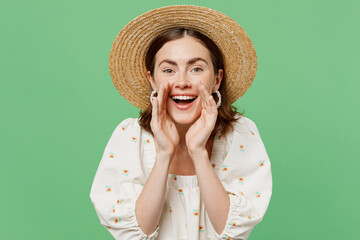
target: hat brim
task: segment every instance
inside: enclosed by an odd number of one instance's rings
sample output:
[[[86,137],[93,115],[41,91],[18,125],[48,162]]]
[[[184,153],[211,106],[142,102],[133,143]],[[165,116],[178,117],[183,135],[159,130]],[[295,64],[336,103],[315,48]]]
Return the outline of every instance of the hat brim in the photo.
[[[209,37],[220,49],[224,57],[224,70],[226,74],[226,78],[225,89],[228,94],[230,103],[234,103],[237,99],[241,97],[251,85],[255,77],[257,68],[257,57],[253,44],[248,36],[241,26],[231,18],[220,12],[209,8],[191,5],[175,5],[158,8],[151,10],[137,17],[128,23],[118,34],[112,46],[109,58],[109,67],[112,80],[115,86],[121,95],[134,106],[143,110],[147,108],[150,103],[149,96],[151,89],[150,85],[147,79],[147,70],[145,64],[145,55],[150,45],[158,35],[167,30],[176,27],[184,27],[194,29]]]

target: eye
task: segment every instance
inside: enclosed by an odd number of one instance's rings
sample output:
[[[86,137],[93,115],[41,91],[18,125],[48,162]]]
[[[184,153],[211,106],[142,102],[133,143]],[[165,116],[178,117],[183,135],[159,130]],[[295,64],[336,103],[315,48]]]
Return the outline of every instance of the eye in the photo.
[[[168,73],[172,73],[174,71],[171,69],[166,69],[164,70],[163,71],[163,72]]]
[[[194,72],[199,72],[203,70],[203,69],[199,67],[196,67],[192,69]]]

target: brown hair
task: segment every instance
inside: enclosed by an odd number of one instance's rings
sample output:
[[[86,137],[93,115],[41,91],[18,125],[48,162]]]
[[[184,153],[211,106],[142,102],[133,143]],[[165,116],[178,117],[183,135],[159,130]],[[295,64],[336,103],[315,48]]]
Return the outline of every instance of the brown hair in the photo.
[[[164,44],[170,41],[183,38],[187,35],[191,36],[197,39],[209,50],[211,59],[214,67],[214,72],[217,76],[219,68],[224,70],[222,82],[218,90],[221,95],[221,104],[218,110],[218,114],[216,123],[214,129],[211,134],[213,136],[217,134],[220,135],[225,135],[229,131],[233,129],[231,123],[237,120],[234,115],[243,115],[244,113],[237,112],[237,108],[230,104],[227,93],[225,89],[226,74],[224,68],[223,56],[217,45],[209,38],[196,30],[188,28],[172,28],[162,33],[153,41],[148,50],[145,57],[145,64],[148,71],[150,71],[152,77],[154,73],[155,56]],[[152,114],[152,106],[149,100],[149,106],[144,111],[140,111],[140,126],[153,134],[150,125]],[[218,101],[217,94],[212,94],[216,103]]]

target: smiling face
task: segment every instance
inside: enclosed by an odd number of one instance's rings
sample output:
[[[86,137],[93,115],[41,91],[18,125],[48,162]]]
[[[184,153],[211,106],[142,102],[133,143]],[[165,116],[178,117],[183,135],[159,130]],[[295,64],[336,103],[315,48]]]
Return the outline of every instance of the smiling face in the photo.
[[[197,87],[197,82],[202,82],[209,93],[214,93],[220,86],[223,74],[222,68],[215,76],[212,62],[209,51],[200,41],[193,37],[188,36],[179,39],[170,41],[164,44],[155,55],[155,63],[153,77],[148,70],[148,79],[154,90],[158,91],[163,83],[167,81],[170,83],[170,88],[167,103],[167,112],[174,122],[185,125],[193,123],[200,115],[202,107],[202,100],[199,94],[199,90]]]

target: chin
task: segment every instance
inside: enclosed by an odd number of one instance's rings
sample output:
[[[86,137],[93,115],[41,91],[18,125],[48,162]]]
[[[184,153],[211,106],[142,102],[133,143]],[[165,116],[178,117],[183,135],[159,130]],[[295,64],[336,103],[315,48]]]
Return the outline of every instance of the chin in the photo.
[[[168,108],[167,111],[169,115],[174,122],[174,123],[182,125],[186,125],[193,124],[200,116],[201,112],[201,108],[197,103],[189,109],[184,111],[178,109],[173,105]]]
[[[191,114],[176,114],[172,115],[170,114],[171,117],[174,122],[181,125],[187,125],[192,124],[199,118],[200,114],[195,115]]]

